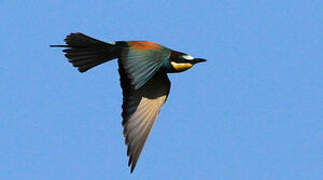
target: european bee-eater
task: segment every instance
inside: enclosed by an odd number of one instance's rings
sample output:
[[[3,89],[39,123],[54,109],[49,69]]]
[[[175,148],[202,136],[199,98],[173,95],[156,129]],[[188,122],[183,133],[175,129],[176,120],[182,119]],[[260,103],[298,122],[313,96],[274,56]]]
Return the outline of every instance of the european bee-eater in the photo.
[[[187,54],[173,50],[153,42],[147,41],[126,41],[104,42],[90,37],[81,33],[72,33],[66,37],[65,40],[66,45],[51,45],[51,47],[60,47],[65,48],[63,51],[68,59],[80,72],[84,72],[100,64],[114,59],[118,59],[119,70],[121,86],[123,94],[122,116],[123,134],[125,138],[125,143],[128,147],[127,152],[127,156],[129,156],[128,166],[131,166],[131,173],[133,172],[148,135],[159,113],[162,106],[165,102],[168,96],[170,88],[170,82],[168,78],[167,73],[181,72],[189,69],[195,64],[206,61],[205,59],[195,58]]]

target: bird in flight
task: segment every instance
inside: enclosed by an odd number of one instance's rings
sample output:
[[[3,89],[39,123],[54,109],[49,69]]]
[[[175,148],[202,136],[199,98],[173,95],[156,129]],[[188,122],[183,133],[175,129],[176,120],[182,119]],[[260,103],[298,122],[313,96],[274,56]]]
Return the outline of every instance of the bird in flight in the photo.
[[[62,48],[68,61],[82,73],[98,65],[114,59],[118,59],[120,81],[123,94],[122,115],[123,134],[125,138],[125,143],[128,147],[127,152],[127,156],[129,156],[128,166],[132,166],[130,172],[132,173],[135,167],[146,140],[157,117],[163,104],[164,104],[168,96],[170,89],[170,82],[166,73],[172,73],[181,72],[189,69],[196,64],[207,60],[200,58],[195,58],[187,54],[173,50],[153,42],[147,41],[126,41],[104,42],[93,38],[81,33],[71,33],[65,37],[65,45],[50,45],[50,47],[58,47]]]

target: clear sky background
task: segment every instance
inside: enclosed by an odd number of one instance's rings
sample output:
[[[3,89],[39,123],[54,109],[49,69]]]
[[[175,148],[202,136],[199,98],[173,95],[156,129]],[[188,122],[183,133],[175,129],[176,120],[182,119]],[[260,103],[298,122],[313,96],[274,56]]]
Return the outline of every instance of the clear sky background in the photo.
[[[0,1],[0,96],[0,180],[58,180],[117,179],[156,179],[185,180],[189,179],[232,180],[323,180],[323,22],[323,0],[292,1],[272,0],[213,0],[189,1],[185,0],[169,1],[123,0],[115,1],[103,0],[93,1],[65,0],[43,1]],[[116,61],[107,63],[82,74],[72,67],[59,49],[48,48],[50,44],[61,44],[69,32],[81,32],[105,41],[124,40],[148,40],[157,42],[174,49],[208,59],[208,63],[200,64],[184,73],[170,75],[172,85],[170,95],[150,135],[134,173],[129,173],[120,117],[122,100]]]

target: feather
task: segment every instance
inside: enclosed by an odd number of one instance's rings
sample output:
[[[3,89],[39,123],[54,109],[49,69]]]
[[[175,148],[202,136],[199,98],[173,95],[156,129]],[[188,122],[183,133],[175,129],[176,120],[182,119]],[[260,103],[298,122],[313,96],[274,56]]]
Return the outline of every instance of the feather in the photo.
[[[131,81],[126,74],[125,70],[123,67],[123,62],[119,60],[119,69],[121,85],[123,92],[123,104],[122,106],[123,110],[122,114],[123,120],[122,124],[124,128],[123,133],[125,139],[125,143],[128,147],[127,154],[129,157],[128,166],[131,166],[131,172],[133,172],[147,138],[158,115],[162,106],[166,100],[170,89],[170,82],[168,78],[166,73],[157,73],[146,83],[138,90],[134,89],[130,82]]]
[[[143,47],[143,42],[147,43],[147,41],[131,41],[127,43],[130,45],[128,49],[126,49],[122,52],[120,60],[121,60],[126,73],[130,80],[131,85],[137,90],[153,77],[155,73],[157,73],[168,60],[170,55],[170,51],[164,47],[154,43],[150,43],[151,46]],[[152,47],[155,49],[149,49],[148,47]]]

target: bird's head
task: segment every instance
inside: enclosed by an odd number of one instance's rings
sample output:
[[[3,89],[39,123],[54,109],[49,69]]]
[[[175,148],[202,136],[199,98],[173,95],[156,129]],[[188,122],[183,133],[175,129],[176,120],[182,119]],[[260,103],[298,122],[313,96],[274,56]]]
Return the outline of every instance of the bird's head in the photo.
[[[201,62],[205,62],[207,60],[200,58],[196,58],[190,55],[174,51],[172,51],[170,59],[170,64],[174,71],[175,72],[180,72],[185,71],[189,69],[194,65]]]

